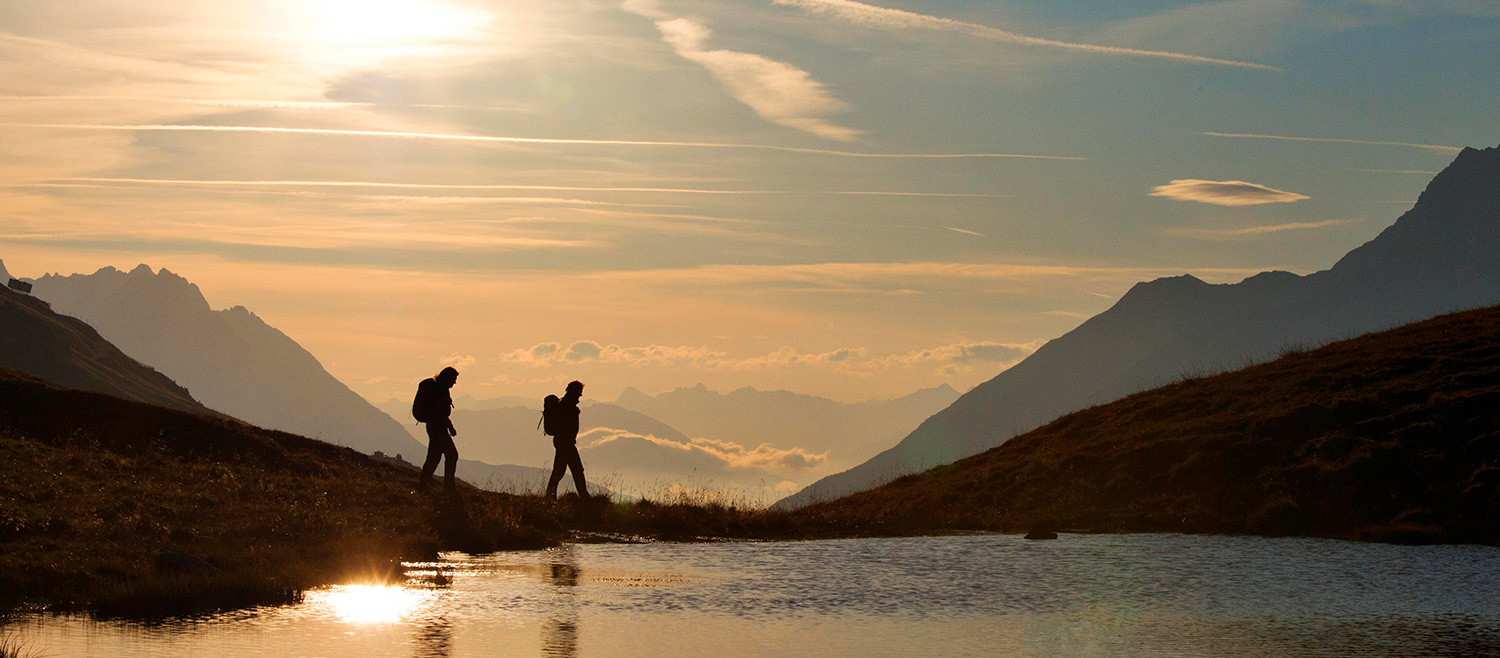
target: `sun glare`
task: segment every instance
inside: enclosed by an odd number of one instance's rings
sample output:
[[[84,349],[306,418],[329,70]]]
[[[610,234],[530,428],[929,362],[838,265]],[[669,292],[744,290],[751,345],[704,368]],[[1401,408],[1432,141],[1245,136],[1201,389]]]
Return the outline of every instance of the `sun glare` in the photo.
[[[430,597],[431,593],[394,586],[359,585],[344,585],[308,593],[309,602],[326,606],[343,622],[361,624],[398,622],[410,615]]]
[[[318,0],[303,5],[309,34],[323,47],[366,57],[377,57],[393,55],[419,55],[437,52],[445,47],[478,40],[494,18],[493,14],[477,9],[437,0]]]

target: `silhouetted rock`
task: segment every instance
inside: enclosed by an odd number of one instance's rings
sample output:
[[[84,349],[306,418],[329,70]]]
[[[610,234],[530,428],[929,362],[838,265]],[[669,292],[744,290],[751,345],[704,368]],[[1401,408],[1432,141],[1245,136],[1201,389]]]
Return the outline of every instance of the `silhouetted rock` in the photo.
[[[1454,311],[1500,303],[1500,147],[1482,150],[1466,149],[1430,183],[1413,208],[1374,239],[1350,252],[1330,269],[1304,276],[1283,272],[1264,272],[1236,284],[1212,285],[1186,275],[1137,284],[1111,308],[1047,344],[1020,363],[977,387],[928,419],[896,445],[854,468],[825,478],[777,504],[784,507],[796,507],[866,489],[895,478],[981,452],[1066,413],[1114,400],[1186,375],[1208,374],[1267,360],[1288,348],[1305,348]]]
[[[1031,540],[1054,540],[1058,538],[1058,533],[1049,530],[1035,529],[1024,535],[1024,539]]]

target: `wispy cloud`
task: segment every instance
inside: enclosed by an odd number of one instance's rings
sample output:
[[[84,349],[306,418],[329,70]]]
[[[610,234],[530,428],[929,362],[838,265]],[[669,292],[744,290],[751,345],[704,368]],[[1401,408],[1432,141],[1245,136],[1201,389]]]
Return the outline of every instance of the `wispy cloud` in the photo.
[[[1023,45],[1051,47],[1107,55],[1171,59],[1184,62],[1276,71],[1282,70],[1269,65],[1173,52],[1080,43],[1033,37],[984,25],[862,3],[851,0],[773,0],[776,4],[796,6],[812,13],[832,16],[857,25],[888,30],[925,29],[955,32],[989,40]]]
[[[1219,229],[1195,228],[1175,228],[1166,230],[1168,234],[1183,237],[1209,239],[1230,239],[1293,231],[1305,231],[1353,224],[1362,220],[1356,218],[1344,218],[1309,222],[1298,222],[1246,227]]]
[[[622,6],[623,10],[653,19],[664,40],[678,56],[701,65],[713,74],[731,95],[768,121],[833,140],[852,141],[860,135],[860,131],[830,123],[823,117],[847,111],[849,106],[830,94],[822,83],[800,68],[753,53],[704,48],[711,31],[699,22],[665,14],[653,0],[627,0]]]
[[[8,183],[0,187],[29,187],[52,184],[83,183],[138,185],[229,187],[312,187],[492,191],[552,191],[575,192],[648,193],[711,195],[817,195],[967,198],[1006,198],[1012,196],[999,194],[864,190],[785,190],[685,188],[610,186],[578,186],[499,184],[439,184],[363,181],[271,180],[206,180],[86,177],[51,178],[33,183]]]
[[[255,126],[196,125],[188,124],[146,124],[126,125],[92,124],[0,123],[0,126],[20,128],[138,132],[193,132],[289,134],[414,139],[446,141],[503,143],[525,145],[666,147],[757,150],[842,157],[910,159],[1010,158],[1077,161],[1087,159],[1083,157],[996,153],[875,153],[753,144],[710,142],[600,139],[544,138],[421,132]]]
[[[1368,145],[1408,147],[1447,153],[1456,153],[1462,151],[1462,147],[1391,141],[1378,141],[1338,138],[1324,138],[1242,133],[1201,132],[1200,135],[1223,138],[1257,139],[1305,142],[1338,143]]]
[[[1377,173],[1407,174],[1418,175],[1435,175],[1441,172],[1434,170],[1413,170],[1391,169],[1371,169],[1353,168],[1354,171]]]
[[[1274,203],[1290,203],[1310,198],[1307,196],[1275,189],[1263,185],[1241,181],[1214,181],[1194,179],[1180,179],[1154,188],[1150,195],[1182,201],[1190,201],[1223,206],[1244,206]]]
[[[660,346],[625,347],[582,339],[567,346],[554,342],[544,343],[502,354],[503,361],[539,368],[588,363],[619,364],[635,368],[653,365],[707,371],[711,370],[748,371],[783,369],[790,367],[824,368],[847,373],[874,373],[900,367],[936,366],[944,375],[964,372],[976,367],[1009,366],[1031,354],[1045,342],[1005,343],[982,341],[965,341],[938,347],[882,356],[871,356],[869,348],[847,347],[819,352],[805,352],[787,345],[766,354],[747,357],[734,357],[725,352],[704,346]]]
[[[262,99],[220,99],[117,95],[0,95],[0,102],[141,102],[188,105],[213,108],[232,109],[307,110],[335,110],[353,108],[405,108],[479,110],[530,113],[536,112],[530,108],[443,104],[407,104],[333,101],[268,100]]]

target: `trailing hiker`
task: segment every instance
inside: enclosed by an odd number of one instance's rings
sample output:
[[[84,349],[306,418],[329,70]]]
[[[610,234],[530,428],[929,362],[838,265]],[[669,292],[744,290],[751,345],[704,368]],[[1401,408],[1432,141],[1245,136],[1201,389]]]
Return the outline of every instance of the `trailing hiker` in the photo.
[[[546,434],[551,436],[556,453],[546,493],[548,498],[555,498],[558,486],[567,468],[572,470],[575,488],[580,499],[585,499],[589,497],[581,459],[576,444],[576,439],[580,428],[578,404],[584,388],[582,382],[572,381],[567,386],[565,394],[560,398],[549,394],[544,400],[543,417],[541,423]]]
[[[455,490],[455,474],[458,455],[453,439],[458,434],[450,419],[453,404],[450,391],[456,382],[459,373],[454,367],[445,367],[436,376],[421,381],[413,401],[412,414],[416,420],[425,424],[428,441],[428,451],[418,483],[418,487],[425,487],[432,477],[440,460],[446,459],[444,482],[445,490],[451,492]]]

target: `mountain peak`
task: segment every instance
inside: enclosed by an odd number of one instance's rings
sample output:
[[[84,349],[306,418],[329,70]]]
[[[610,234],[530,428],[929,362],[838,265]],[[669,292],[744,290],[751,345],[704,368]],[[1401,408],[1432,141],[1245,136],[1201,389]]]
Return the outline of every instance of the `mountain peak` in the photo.
[[[1475,273],[1451,271],[1454,266],[1464,268],[1489,262],[1500,247],[1500,225],[1495,220],[1495,208],[1500,207],[1500,146],[1483,149],[1466,148],[1428,184],[1412,208],[1372,240],[1351,251],[1330,269],[1339,275],[1379,280],[1397,277],[1403,285],[1430,285],[1430,280],[1455,275],[1462,277],[1479,275]]]
[[[1185,296],[1199,292],[1212,286],[1188,273],[1179,276],[1163,277],[1150,281],[1137,283],[1128,290],[1115,305],[1115,308],[1139,305],[1154,305],[1173,302]]]

